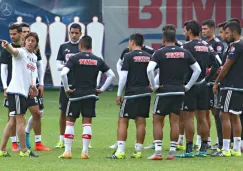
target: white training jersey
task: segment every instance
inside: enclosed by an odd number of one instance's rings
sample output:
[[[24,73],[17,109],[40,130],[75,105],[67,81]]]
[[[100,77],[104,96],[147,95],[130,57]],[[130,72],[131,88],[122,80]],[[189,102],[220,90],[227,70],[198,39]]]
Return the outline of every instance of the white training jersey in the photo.
[[[28,52],[28,50],[23,47],[19,48],[17,48],[18,50],[18,54],[15,58],[13,55],[12,60],[12,78],[9,85],[7,89],[7,94],[18,94],[26,97],[27,98],[29,94],[29,90],[31,85],[36,83],[35,82],[37,77],[37,71],[36,66],[37,60],[37,56],[33,53]]]

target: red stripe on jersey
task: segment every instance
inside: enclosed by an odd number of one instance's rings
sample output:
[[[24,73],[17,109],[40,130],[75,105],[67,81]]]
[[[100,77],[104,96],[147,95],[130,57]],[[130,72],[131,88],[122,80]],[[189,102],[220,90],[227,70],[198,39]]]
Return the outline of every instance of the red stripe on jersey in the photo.
[[[82,134],[82,138],[85,139],[91,139],[92,137],[92,135],[88,134]]]
[[[64,138],[70,139],[74,139],[74,135],[72,134],[64,134]]]

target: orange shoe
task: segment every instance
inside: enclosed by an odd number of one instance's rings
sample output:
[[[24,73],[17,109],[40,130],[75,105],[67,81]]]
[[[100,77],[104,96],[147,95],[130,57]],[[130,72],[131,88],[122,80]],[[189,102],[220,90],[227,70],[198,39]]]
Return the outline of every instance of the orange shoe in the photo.
[[[82,153],[81,155],[81,159],[89,159],[89,158],[88,154]]]
[[[71,152],[67,153],[64,152],[63,154],[58,157],[58,158],[63,159],[71,159],[72,157],[72,153]]]
[[[51,149],[44,146],[41,142],[37,142],[35,147],[35,151],[53,151]]]
[[[12,143],[12,152],[19,152],[18,146],[17,142],[13,142],[15,143]]]

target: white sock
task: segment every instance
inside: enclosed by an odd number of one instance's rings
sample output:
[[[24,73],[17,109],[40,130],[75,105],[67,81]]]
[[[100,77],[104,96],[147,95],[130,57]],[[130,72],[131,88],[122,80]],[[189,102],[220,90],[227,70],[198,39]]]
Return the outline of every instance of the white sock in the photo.
[[[162,141],[160,140],[156,140],[154,141],[155,145],[155,151],[160,151],[161,153],[162,149]]]
[[[234,141],[233,150],[237,152],[240,152],[241,150],[240,146],[241,148],[241,137],[234,137]]]
[[[74,137],[74,122],[72,122],[66,121],[66,127],[64,136],[65,138],[64,137],[65,147],[65,153],[67,153],[71,152],[71,148]]]
[[[35,135],[35,142],[41,142],[41,135]]]
[[[208,145],[211,145],[211,137],[208,137]]]
[[[60,135],[60,141],[64,142],[64,135]]]
[[[11,139],[12,143],[16,143],[17,141],[17,137],[16,136],[12,136]]]
[[[82,136],[83,142],[83,146],[82,153],[88,154],[88,148],[90,141],[92,137],[92,133],[91,124],[83,124],[83,132]]]
[[[197,135],[197,138],[196,145],[200,146],[201,144],[201,136],[199,135]]]
[[[176,144],[177,146],[176,141],[171,141],[170,146],[170,151],[176,151]]]
[[[117,141],[118,146],[117,151],[119,153],[123,153],[125,150],[125,143],[127,142],[123,141]]]
[[[141,152],[142,150],[143,144],[136,143],[135,146],[135,151],[137,152]]]
[[[30,132],[32,129],[33,117],[31,116],[28,121],[25,131],[27,132],[25,133],[30,133]]]
[[[230,139],[223,139],[223,150],[225,151],[229,151],[230,143]]]
[[[243,140],[241,140],[241,149],[243,149]]]
[[[184,143],[184,135],[179,135],[178,141],[178,145],[182,145],[183,147]]]
[[[216,144],[219,144],[219,140],[217,136],[216,140]]]
[[[44,109],[42,110],[40,110],[40,115],[42,119],[44,113]]]

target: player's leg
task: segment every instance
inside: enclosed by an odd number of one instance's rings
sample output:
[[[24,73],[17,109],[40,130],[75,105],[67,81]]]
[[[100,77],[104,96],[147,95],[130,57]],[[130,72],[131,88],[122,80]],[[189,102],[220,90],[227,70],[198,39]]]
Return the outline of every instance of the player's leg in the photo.
[[[51,151],[51,149],[46,147],[42,144],[41,129],[42,128],[41,125],[41,113],[39,107],[38,100],[38,98],[36,102],[36,99],[33,106],[29,106],[29,108],[28,108],[31,114],[32,118],[32,124],[35,135],[35,150],[38,151]],[[29,137],[29,132],[26,132],[26,137]],[[33,102],[33,99],[29,99],[32,100]],[[29,131],[28,129],[27,131]]]
[[[243,132],[242,130],[241,137],[241,152],[243,152]],[[243,114],[240,114],[241,125],[243,128]]]
[[[57,158],[68,159],[72,158],[72,154],[71,149],[74,137],[74,126],[77,118],[79,118],[80,114],[80,101],[69,101],[67,107],[67,114],[65,126],[64,136],[65,150],[63,154]]]
[[[180,150],[185,150],[184,143],[184,135],[185,131],[184,124],[184,119],[182,114],[180,114],[179,117],[179,136],[177,144],[177,149]]]
[[[208,141],[207,139],[208,143],[207,142],[208,146],[208,147],[206,148],[211,149],[211,136],[210,132],[211,128],[211,119],[210,110],[206,110],[206,119],[209,131],[208,134]],[[215,115],[215,108],[211,108],[211,112],[213,113],[213,111]]]
[[[128,112],[130,115],[133,111],[133,100],[135,99],[123,99],[122,103],[120,107],[120,111],[118,119],[117,139],[117,145],[118,145],[117,149],[112,155],[107,157],[107,158],[114,159],[124,159],[125,157],[125,147],[127,136],[127,132],[129,120],[130,116],[129,118]]]
[[[196,126],[197,130],[197,137],[196,142],[193,148],[193,150],[199,151],[200,150],[201,142],[201,141],[200,126],[198,118],[198,114],[196,110],[195,115],[197,122]]]
[[[82,115],[83,131],[82,135],[83,145],[81,157],[83,159],[87,159],[89,158],[88,151],[89,146],[92,136],[92,118],[95,117],[96,117],[96,99],[94,98],[88,98],[90,99],[85,99],[80,101],[81,111]]]
[[[64,136],[66,125],[66,111],[67,107],[68,99],[66,95],[63,87],[62,86],[60,90],[59,101],[60,116],[59,119],[59,126],[60,136],[59,141],[55,147],[56,148],[62,148],[66,147],[64,145]]]
[[[146,131],[146,118],[150,117],[149,116],[150,105],[151,97],[149,96],[147,97],[143,97],[136,99],[134,106],[136,106],[137,110],[135,112],[135,110],[133,111],[134,113],[136,128],[136,138],[135,151],[131,157],[134,158],[141,158],[142,156],[142,150],[145,137]]]
[[[232,154],[234,156],[241,156],[241,141],[242,127],[240,119],[240,115],[239,113],[235,114],[237,113],[232,113],[231,116],[232,125],[234,140]]]
[[[15,116],[10,116],[9,120],[6,126],[5,127],[3,134],[1,145],[0,150],[0,157],[9,157],[10,155],[7,151],[7,143],[11,134],[11,130],[16,126],[13,126],[17,124],[16,123]]]

